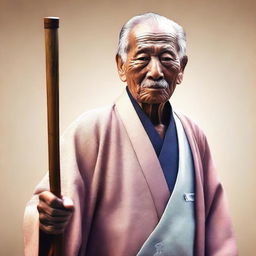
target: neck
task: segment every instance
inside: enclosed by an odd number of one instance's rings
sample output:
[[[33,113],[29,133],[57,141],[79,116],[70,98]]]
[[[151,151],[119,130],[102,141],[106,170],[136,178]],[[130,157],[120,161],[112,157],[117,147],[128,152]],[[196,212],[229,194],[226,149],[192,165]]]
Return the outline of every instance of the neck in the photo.
[[[164,109],[165,103],[156,104],[152,104],[142,103],[141,106],[146,115],[147,115],[153,124],[154,125],[156,126],[160,124],[163,124],[163,119]]]

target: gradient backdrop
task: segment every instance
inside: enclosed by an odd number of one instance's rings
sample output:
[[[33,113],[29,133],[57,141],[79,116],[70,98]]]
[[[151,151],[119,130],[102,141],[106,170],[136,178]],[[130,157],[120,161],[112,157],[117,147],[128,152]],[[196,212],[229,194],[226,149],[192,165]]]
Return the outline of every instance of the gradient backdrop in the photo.
[[[199,124],[207,134],[217,167],[229,199],[230,208],[241,256],[255,256],[256,228],[254,221],[256,214],[256,152],[255,148],[256,136],[255,98],[256,36],[255,30],[256,18],[256,2],[240,0],[205,1],[173,0],[155,1],[151,0],[67,1],[0,0],[0,99],[1,113],[0,126],[1,132],[0,155],[0,200],[1,212],[0,228],[1,232],[0,247],[0,255],[18,256],[23,254],[22,230],[22,222],[24,207],[34,188],[47,169],[47,143],[45,65],[43,23],[43,16],[57,16],[61,18],[59,35],[60,41],[60,88],[61,132],[83,111],[110,103],[123,91],[124,85],[119,80],[114,61],[119,31],[123,23],[133,15],[148,11],[156,12],[173,19],[184,26],[187,33],[189,62],[186,69],[184,82],[177,88],[172,100],[173,106],[187,114]]]

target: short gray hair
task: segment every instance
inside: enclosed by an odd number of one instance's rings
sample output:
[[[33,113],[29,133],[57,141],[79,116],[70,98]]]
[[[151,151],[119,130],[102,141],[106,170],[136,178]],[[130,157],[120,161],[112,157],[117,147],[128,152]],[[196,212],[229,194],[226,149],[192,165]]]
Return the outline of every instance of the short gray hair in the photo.
[[[179,49],[178,50],[179,55],[180,59],[186,54],[186,35],[184,29],[179,25],[175,22],[165,17],[155,13],[144,13],[146,14],[138,15],[133,17],[124,24],[120,32],[119,37],[119,41],[117,53],[121,58],[123,62],[125,62],[127,58],[128,49],[129,45],[129,34],[132,29],[138,24],[147,20],[154,19],[156,22],[168,24],[174,30],[176,34],[177,44]]]

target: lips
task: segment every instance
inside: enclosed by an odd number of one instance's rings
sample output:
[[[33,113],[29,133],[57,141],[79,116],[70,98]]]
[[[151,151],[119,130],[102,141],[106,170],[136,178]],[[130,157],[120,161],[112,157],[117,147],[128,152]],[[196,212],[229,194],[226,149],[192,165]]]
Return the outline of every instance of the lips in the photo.
[[[153,86],[148,86],[143,88],[156,89],[164,89],[166,88],[161,86],[155,85],[151,85]]]
[[[165,89],[165,88],[158,86],[152,86],[148,87],[143,87],[144,89],[157,90],[161,90]]]

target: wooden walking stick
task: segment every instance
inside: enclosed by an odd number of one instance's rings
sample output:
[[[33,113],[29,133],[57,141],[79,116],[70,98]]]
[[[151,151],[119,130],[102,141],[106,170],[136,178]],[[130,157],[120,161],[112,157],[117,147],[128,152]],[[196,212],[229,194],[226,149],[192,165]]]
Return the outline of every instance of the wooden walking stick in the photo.
[[[60,163],[59,140],[59,67],[58,44],[58,36],[59,18],[55,17],[45,17],[44,20],[45,40],[46,60],[46,71],[47,93],[47,104],[48,126],[48,145],[49,167],[49,175],[50,189],[53,194],[60,198],[61,196],[60,173]],[[44,255],[50,256],[63,256],[62,249],[62,235],[51,235],[46,238],[50,243],[46,253],[44,249],[40,250],[39,248],[39,254],[42,255],[40,252],[44,250]]]

